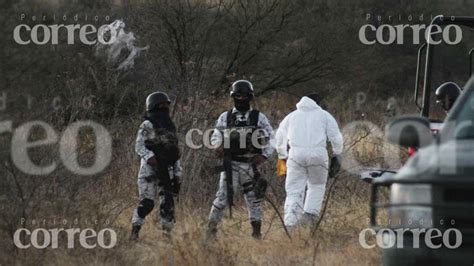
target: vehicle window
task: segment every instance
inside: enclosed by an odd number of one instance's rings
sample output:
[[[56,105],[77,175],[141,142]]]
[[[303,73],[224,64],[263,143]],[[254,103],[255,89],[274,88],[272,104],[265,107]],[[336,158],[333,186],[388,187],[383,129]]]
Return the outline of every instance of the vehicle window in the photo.
[[[456,119],[455,118],[456,124],[456,139],[474,139],[474,94],[472,90],[471,90],[470,94],[461,107],[461,108]]]
[[[456,44],[449,44],[445,42],[442,42],[434,47],[431,82],[431,89],[434,95],[435,90],[442,84],[449,81],[455,82],[457,84],[461,87],[470,79],[469,70],[469,53],[474,47],[474,31],[467,27],[461,26],[462,34],[462,38],[460,42]],[[432,103],[430,106],[430,118],[444,120],[445,116],[444,110],[435,101],[435,97],[432,97]],[[451,40],[455,40],[454,31],[449,31]],[[439,34],[432,37],[439,42],[440,37]],[[443,26],[444,29],[447,26]]]

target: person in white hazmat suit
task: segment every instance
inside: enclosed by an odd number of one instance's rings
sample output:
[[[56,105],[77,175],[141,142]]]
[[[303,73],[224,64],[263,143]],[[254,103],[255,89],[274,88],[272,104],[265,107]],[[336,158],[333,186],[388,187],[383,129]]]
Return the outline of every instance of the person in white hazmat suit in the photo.
[[[291,228],[298,224],[314,222],[318,216],[320,212],[325,190],[328,173],[328,164],[327,139],[331,142],[335,159],[339,160],[343,147],[343,139],[337,123],[334,117],[317,104],[317,95],[304,96],[296,105],[297,109],[285,117],[279,126],[276,136],[276,148],[280,159],[286,160],[287,164],[287,173],[285,187],[287,193],[284,208],[284,221],[286,226]],[[305,192],[307,186],[306,199]]]

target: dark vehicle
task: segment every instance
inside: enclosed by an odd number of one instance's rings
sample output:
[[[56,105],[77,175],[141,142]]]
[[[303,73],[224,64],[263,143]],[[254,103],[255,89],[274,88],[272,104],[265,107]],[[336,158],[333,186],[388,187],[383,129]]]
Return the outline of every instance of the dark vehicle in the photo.
[[[430,103],[433,92],[432,83],[432,65],[434,46],[428,43],[419,49],[415,94],[415,101],[420,108],[421,117],[400,117],[391,122],[387,127],[387,140],[405,147],[410,147],[418,149],[401,169],[393,176],[374,179],[372,183],[371,210],[371,226],[382,235],[383,253],[383,261],[385,265],[474,265],[474,89],[474,77],[467,82],[444,121],[437,134],[433,134],[432,129],[433,120],[430,120]],[[438,16],[432,20],[432,25],[445,25],[452,24],[474,28],[474,18],[466,17],[448,17]],[[421,55],[426,48],[426,55],[422,105],[418,105],[418,92]],[[382,187],[388,188],[388,193],[383,195]],[[473,69],[469,61],[469,77]],[[468,56],[471,61],[472,49]]]

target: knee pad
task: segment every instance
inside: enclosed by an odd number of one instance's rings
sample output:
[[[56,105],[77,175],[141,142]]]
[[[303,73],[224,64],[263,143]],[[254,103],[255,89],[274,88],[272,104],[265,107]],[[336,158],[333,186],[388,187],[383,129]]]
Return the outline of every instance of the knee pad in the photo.
[[[268,183],[266,179],[261,177],[256,180],[254,188],[256,198],[258,199],[262,199],[265,198],[265,194],[267,189]]]
[[[154,201],[149,199],[145,199],[141,200],[137,209],[138,216],[143,219],[144,218],[153,210],[154,206]]]
[[[170,194],[166,194],[161,197],[160,203],[160,207],[163,209],[173,209],[174,205],[174,201],[172,195]]]

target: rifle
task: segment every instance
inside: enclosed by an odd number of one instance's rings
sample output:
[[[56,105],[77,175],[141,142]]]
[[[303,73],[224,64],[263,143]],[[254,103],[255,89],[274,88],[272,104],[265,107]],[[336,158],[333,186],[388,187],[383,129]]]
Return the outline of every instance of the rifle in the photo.
[[[180,188],[180,182],[179,178],[174,176],[174,166],[176,162],[180,157],[180,153],[176,143],[164,143],[157,139],[145,140],[145,147],[153,152],[159,164],[153,167],[153,169],[155,172],[155,178],[161,181],[165,185],[166,189],[178,196]]]

